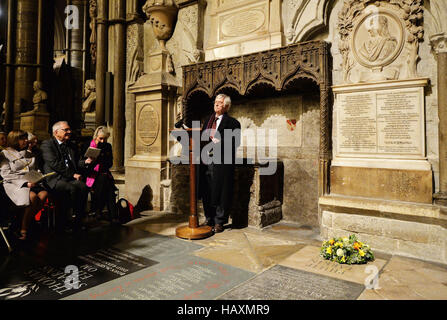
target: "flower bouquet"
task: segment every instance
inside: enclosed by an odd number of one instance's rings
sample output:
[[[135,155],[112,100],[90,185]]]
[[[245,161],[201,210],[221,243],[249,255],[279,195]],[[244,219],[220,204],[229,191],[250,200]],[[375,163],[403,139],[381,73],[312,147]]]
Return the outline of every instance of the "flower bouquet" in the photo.
[[[370,246],[358,241],[356,235],[350,235],[349,237],[337,238],[333,238],[327,241],[324,241],[321,250],[321,256],[328,260],[335,261],[341,264],[364,264],[368,262],[374,260],[374,255],[371,250]]]

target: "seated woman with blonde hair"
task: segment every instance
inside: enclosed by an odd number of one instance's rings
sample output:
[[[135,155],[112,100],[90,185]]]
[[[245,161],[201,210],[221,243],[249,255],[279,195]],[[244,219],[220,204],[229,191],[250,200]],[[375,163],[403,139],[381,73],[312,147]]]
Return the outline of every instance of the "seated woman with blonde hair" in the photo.
[[[0,165],[0,173],[3,179],[3,183],[6,194],[17,207],[23,208],[23,216],[21,224],[20,236],[20,240],[27,240],[27,232],[33,217],[37,212],[41,210],[49,194],[42,183],[30,183],[24,176],[31,170],[36,170],[36,158],[27,150],[28,146],[28,142],[27,133],[21,130],[10,131],[7,137],[7,148],[2,151],[2,159]]]
[[[116,199],[115,192],[117,189],[115,185],[114,179],[110,171],[113,164],[112,146],[107,141],[110,135],[106,127],[100,125],[95,131],[91,142],[90,147],[101,149],[101,153],[94,163],[94,167],[86,179],[86,185],[92,189],[93,193],[93,202],[97,216],[101,214],[104,207],[106,205],[112,222],[118,222],[118,213],[116,205]]]

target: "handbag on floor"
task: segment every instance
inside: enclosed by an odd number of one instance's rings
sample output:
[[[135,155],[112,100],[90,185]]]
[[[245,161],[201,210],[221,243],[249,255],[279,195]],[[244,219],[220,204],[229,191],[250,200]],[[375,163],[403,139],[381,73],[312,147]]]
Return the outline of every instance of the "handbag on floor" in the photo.
[[[120,224],[124,224],[135,219],[140,217],[140,215],[134,212],[134,206],[127,200],[123,198],[122,198],[117,201],[118,212],[118,217]]]

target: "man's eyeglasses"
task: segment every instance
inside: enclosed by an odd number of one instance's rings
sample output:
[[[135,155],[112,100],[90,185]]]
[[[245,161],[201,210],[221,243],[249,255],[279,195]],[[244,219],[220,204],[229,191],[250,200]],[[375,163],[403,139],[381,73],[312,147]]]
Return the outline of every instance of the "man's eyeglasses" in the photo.
[[[63,130],[65,132],[71,132],[71,128],[62,128],[58,130]]]

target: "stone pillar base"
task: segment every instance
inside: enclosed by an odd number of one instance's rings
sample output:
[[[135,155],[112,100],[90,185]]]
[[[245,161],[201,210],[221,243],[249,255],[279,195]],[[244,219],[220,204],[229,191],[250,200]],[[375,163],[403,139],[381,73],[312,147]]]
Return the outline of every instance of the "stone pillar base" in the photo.
[[[43,112],[36,112],[32,111],[30,112],[22,113],[20,116],[20,129],[24,131],[33,133],[41,141],[50,138],[49,129],[49,113]]]
[[[125,175],[126,187],[126,195],[128,200],[136,207],[140,201],[139,207],[144,211],[148,210],[163,211],[167,208],[164,207],[165,204],[164,193],[162,189],[161,182],[166,178],[162,169],[166,166],[166,162],[141,156],[134,156],[133,158],[129,159],[126,165]]]
[[[438,192],[440,193],[436,193],[433,195],[434,201],[434,203],[438,205],[447,207],[447,193],[443,192]]]

